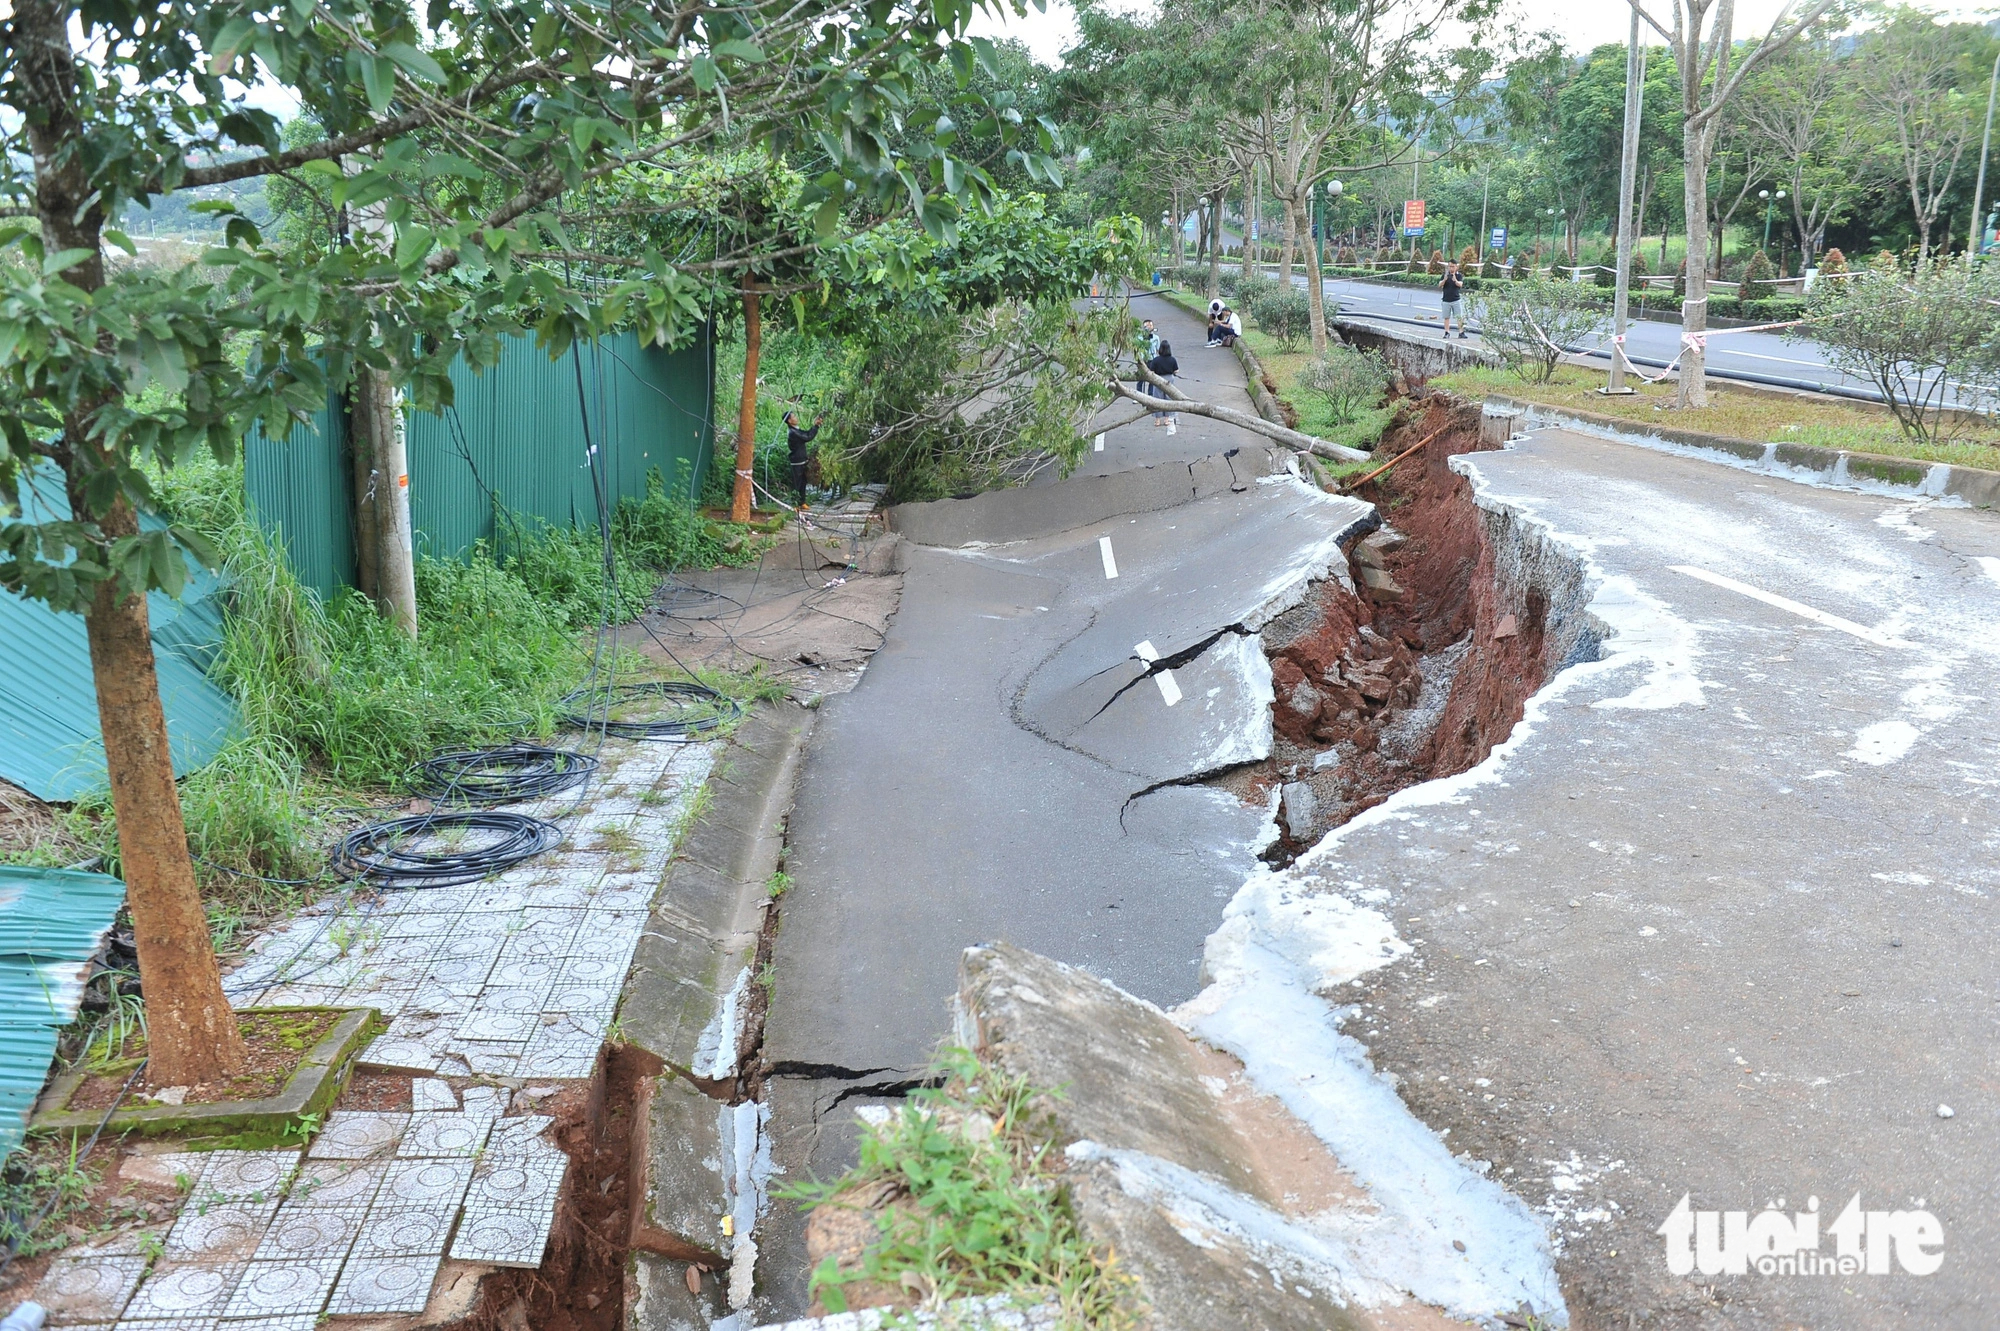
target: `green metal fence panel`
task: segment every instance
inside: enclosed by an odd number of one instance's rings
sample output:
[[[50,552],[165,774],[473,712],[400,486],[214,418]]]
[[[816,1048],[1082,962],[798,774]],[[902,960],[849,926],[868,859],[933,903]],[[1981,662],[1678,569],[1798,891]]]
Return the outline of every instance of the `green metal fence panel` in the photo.
[[[330,394],[327,405],[308,422],[295,424],[288,439],[271,440],[254,425],[244,440],[246,492],[250,506],[265,534],[282,547],[297,578],[325,599],[354,580],[353,526],[351,513],[352,475],[347,453],[347,420],[337,395]]]
[[[0,866],[0,1160],[19,1146],[31,1109],[47,1076],[56,1048],[58,1028],[75,1018],[92,962],[125,899],[124,883],[106,875],[73,871]]]
[[[0,592],[0,776],[45,801],[69,801],[106,786],[105,761],[85,625],[81,614],[60,613],[12,592]],[[222,640],[217,577],[190,564],[189,580],[178,600],[153,591],[147,599],[159,684],[175,771],[183,775],[208,763],[238,731],[234,703],[203,674]],[[31,473],[23,490],[23,518],[33,521],[67,520],[71,509],[55,468],[44,464]],[[165,524],[155,514],[141,514],[141,525],[155,531]]]
[[[455,406],[446,412],[412,414],[408,434],[413,538],[420,554],[458,558],[494,533],[494,503],[560,526],[596,524],[590,446],[596,447],[609,502],[644,495],[649,474],[656,468],[676,494],[695,497],[713,444],[712,345],[705,339],[675,352],[643,345],[629,332],[583,345],[553,361],[528,338],[510,339],[497,365],[478,375],[461,363],[453,368]],[[282,542],[300,579],[326,597],[353,580],[351,481],[341,410],[335,401],[287,442],[268,441],[254,431],[246,444],[246,484],[259,523]]]

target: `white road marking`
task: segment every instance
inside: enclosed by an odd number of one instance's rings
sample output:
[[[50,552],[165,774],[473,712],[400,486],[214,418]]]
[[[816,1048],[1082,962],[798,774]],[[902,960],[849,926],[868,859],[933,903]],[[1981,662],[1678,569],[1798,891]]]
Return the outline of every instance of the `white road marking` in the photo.
[[[1094,439],[1094,451],[1099,452],[1104,451],[1106,437],[1104,433],[1097,433]]]
[[[1113,552],[1111,539],[1107,536],[1100,537],[1099,543],[1104,572],[1104,576],[1108,579],[1116,579],[1119,575]]]
[[[2000,583],[2000,557],[1988,556],[1980,556],[1975,559],[1987,575],[1995,581]]]
[[[1181,701],[1183,695],[1170,670],[1162,669],[1153,675],[1165,704],[1170,707]],[[1160,655],[1149,639],[1134,646],[1134,654],[1150,666],[1160,659]]]
[[[1737,593],[1807,619],[1839,630],[1880,646],[1896,648],[1912,648],[1914,644],[1888,635],[1879,631],[1707,570],[1691,566],[1673,565],[1671,570]]]

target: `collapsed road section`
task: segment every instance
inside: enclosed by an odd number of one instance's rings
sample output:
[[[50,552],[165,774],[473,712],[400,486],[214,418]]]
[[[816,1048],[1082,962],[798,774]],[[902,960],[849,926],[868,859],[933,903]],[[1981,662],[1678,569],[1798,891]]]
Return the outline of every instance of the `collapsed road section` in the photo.
[[[853,1161],[856,1109],[893,1101],[921,1080],[945,1037],[963,948],[999,938],[1082,968],[1160,1007],[1185,1005],[1201,1036],[1226,1049],[1248,1008],[1297,1012],[1298,1053],[1373,1083],[1309,975],[1250,974],[1255,948],[1236,945],[1281,866],[1330,827],[1437,773],[1471,767],[1502,741],[1547,673],[1596,649],[1577,558],[1478,505],[1449,458],[1479,445],[1477,412],[1437,401],[1418,410],[1397,438],[1435,437],[1431,450],[1356,499],[1325,494],[1299,478],[1282,451],[1260,448],[895,513],[908,571],[902,611],[860,688],[826,705],[789,827],[788,892],[772,955],[773,990],[763,1055],[776,1161],[786,1172],[828,1178]],[[1397,1166],[1367,1176],[1381,1252],[1405,1251],[1387,1284],[1463,1315],[1562,1314],[1542,1228],[1520,1203],[1463,1166],[1381,1084],[1363,1107],[1388,1144],[1359,1154]],[[759,1266],[759,1313],[803,1315],[812,1258],[796,1220],[773,1216]],[[1350,943],[1362,916],[1328,910],[1317,925],[1273,900],[1296,939]],[[1433,1253],[1423,1217],[1454,1196],[1456,1228]],[[1320,1134],[1324,1106],[1297,1118]],[[1423,1276],[1433,1258],[1451,1279]]]

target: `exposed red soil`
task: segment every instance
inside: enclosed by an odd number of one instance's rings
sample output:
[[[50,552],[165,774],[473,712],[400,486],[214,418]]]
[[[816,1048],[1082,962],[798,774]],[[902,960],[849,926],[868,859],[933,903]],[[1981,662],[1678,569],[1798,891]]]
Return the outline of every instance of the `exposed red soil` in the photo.
[[[571,1158],[557,1206],[556,1220],[543,1263],[536,1271],[501,1270],[483,1280],[475,1312],[452,1327],[456,1331],[617,1331],[624,1319],[624,1268],[628,1245],[634,1106],[639,1103],[637,1081],[643,1074],[642,1060],[615,1046],[600,1058],[597,1074],[589,1083],[565,1083],[559,1092],[542,1100],[535,1111],[557,1118],[547,1137]]]
[[[1408,785],[1475,766],[1511,729],[1548,671],[1544,641],[1547,601],[1532,587],[1517,607],[1497,580],[1494,551],[1466,480],[1449,469],[1449,458],[1481,449],[1478,407],[1438,394],[1404,415],[1377,448],[1391,457],[1436,433],[1423,449],[1355,492],[1376,505],[1385,523],[1401,540],[1377,537],[1369,542],[1402,592],[1399,597],[1368,593],[1363,559],[1354,557],[1351,570],[1359,596],[1331,579],[1317,586],[1308,604],[1281,616],[1264,635],[1273,671],[1276,745],[1272,761],[1255,785],[1304,780],[1313,787],[1318,808],[1314,837],[1283,842],[1276,853],[1286,855]],[[1470,636],[1435,724],[1416,736],[1402,722],[1421,692],[1423,658],[1464,644]],[[1326,767],[1312,761],[1330,750],[1336,761]],[[1396,742],[1384,749],[1385,732]]]

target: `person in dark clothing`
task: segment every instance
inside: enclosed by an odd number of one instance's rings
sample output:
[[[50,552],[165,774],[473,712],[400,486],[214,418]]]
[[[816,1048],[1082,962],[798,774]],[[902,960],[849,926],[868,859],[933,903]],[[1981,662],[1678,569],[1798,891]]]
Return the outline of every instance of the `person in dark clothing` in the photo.
[[[1439,285],[1442,294],[1443,336],[1448,340],[1451,336],[1452,322],[1456,320],[1461,340],[1466,338],[1464,310],[1462,298],[1463,280],[1459,264],[1451,263],[1446,266]]]
[[[1149,370],[1160,379],[1167,382],[1173,382],[1179,368],[1177,359],[1173,355],[1170,343],[1164,340],[1160,341],[1157,354],[1146,363]],[[1154,412],[1155,426],[1164,424],[1170,434],[1177,433],[1177,412]],[[1145,389],[1149,395],[1165,398],[1168,394],[1158,386],[1147,383]]]
[[[809,447],[819,431],[821,421],[816,417],[811,428],[802,428],[795,412],[787,411],[783,418],[787,428],[788,456],[791,487],[800,506],[804,507],[809,459]]]

